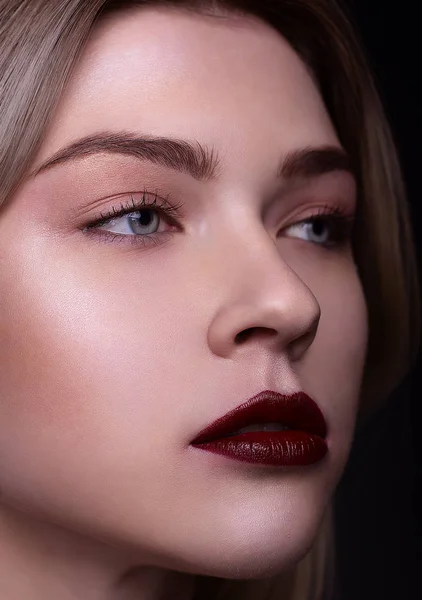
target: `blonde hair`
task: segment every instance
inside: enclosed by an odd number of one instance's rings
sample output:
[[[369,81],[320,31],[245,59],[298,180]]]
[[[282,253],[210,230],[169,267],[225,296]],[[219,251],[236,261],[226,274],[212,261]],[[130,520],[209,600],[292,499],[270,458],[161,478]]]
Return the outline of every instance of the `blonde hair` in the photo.
[[[408,209],[396,151],[377,91],[360,44],[343,8],[333,0],[0,0],[0,212],[27,175],[58,102],[95,23],[105,13],[128,6],[162,5],[217,14],[234,12],[256,16],[267,22],[285,37],[307,65],[320,91],[342,144],[350,156],[358,180],[358,208],[353,247],[356,264],[367,302],[369,319],[369,339],[361,398],[361,417],[370,414],[393,389],[413,364],[419,346],[420,324],[420,296],[417,267]],[[261,581],[238,582],[198,576],[198,599],[263,600],[318,600],[329,585],[333,553],[331,508],[329,508],[313,547],[292,571]]]

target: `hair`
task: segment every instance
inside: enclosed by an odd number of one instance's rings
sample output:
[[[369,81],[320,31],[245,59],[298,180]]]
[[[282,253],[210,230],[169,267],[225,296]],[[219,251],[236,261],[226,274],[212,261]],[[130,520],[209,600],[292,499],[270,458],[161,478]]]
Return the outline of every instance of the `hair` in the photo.
[[[102,15],[127,7],[158,6],[194,11],[215,16],[231,14],[258,17],[280,32],[307,66],[321,94],[343,147],[348,153],[357,177],[358,201],[356,220],[352,241],[355,262],[365,295],[368,310],[369,334],[364,374],[361,389],[360,418],[370,415],[414,365],[420,341],[420,293],[417,264],[408,206],[394,142],[362,45],[340,0],[110,0],[0,0],[0,213],[24,180],[39,148],[62,94],[93,27]],[[197,599],[264,600],[318,600],[332,583],[333,545],[331,507],[329,507],[314,544],[305,557],[289,573],[258,581],[232,581],[198,575]]]

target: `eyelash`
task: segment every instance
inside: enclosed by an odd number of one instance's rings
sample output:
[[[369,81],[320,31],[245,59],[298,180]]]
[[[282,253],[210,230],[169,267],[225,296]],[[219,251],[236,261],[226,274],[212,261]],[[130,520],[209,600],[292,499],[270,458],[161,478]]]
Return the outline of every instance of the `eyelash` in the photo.
[[[166,199],[158,197],[156,193],[153,202],[146,200],[147,191],[143,190],[142,199],[135,201],[131,194],[131,200],[125,204],[121,203],[120,208],[113,207],[108,213],[102,214],[83,229],[83,233],[91,233],[91,230],[95,230],[95,236],[99,236],[108,243],[126,243],[146,246],[157,245],[164,236],[172,236],[172,232],[158,232],[144,235],[138,234],[118,234],[106,231],[99,231],[98,228],[110,221],[142,210],[153,210],[174,224],[183,217],[179,211],[184,203],[175,205],[168,202],[169,195]],[[286,228],[319,222],[328,224],[333,232],[331,235],[332,241],[324,243],[312,242],[317,245],[328,249],[344,245],[351,237],[355,217],[348,214],[341,208],[326,205],[305,219],[292,224]]]
[[[313,242],[317,245],[329,249],[337,248],[343,246],[352,238],[352,234],[355,221],[355,215],[349,213],[342,207],[325,205],[305,219],[292,224],[289,227],[306,224],[312,224],[321,222],[329,225],[332,232],[330,236],[332,241],[324,243]]]
[[[100,216],[83,229],[84,232],[95,230],[110,221],[141,210],[153,210],[174,223],[182,217],[180,210],[185,203],[180,203],[176,205],[172,204],[168,201],[169,196],[164,199],[155,194],[153,202],[145,200],[147,192],[145,189],[142,194],[142,199],[135,201],[131,194],[131,200],[125,204],[121,204],[119,210],[114,207],[108,212],[104,214],[100,212]],[[151,244],[155,245],[158,243],[158,239],[164,236],[172,236],[172,232],[159,232],[150,234],[142,235],[135,234],[131,235],[125,234],[117,234],[106,231],[96,231],[95,235],[101,237],[108,243],[127,243],[135,245],[142,245],[147,246]]]

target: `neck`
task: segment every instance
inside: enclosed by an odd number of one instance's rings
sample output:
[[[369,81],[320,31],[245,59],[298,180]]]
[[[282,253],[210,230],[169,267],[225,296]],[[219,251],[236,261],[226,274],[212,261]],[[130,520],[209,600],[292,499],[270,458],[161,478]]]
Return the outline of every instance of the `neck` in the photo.
[[[156,567],[144,566],[135,560],[133,553],[126,553],[121,549],[89,538],[66,529],[60,526],[37,519],[26,513],[0,504],[0,598],[18,598],[26,600],[44,600],[48,598],[98,600],[169,600],[176,597],[180,600],[193,600],[195,576]]]

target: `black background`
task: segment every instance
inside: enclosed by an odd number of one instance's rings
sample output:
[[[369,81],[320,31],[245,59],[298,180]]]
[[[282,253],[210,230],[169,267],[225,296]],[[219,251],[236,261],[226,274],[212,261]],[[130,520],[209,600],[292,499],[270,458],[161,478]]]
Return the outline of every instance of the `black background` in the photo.
[[[422,485],[422,437],[419,432],[422,422],[422,353],[419,360],[409,375],[391,396],[381,411],[368,422],[357,430],[351,456],[336,496],[336,541],[337,579],[335,600],[402,600],[422,598]],[[421,138],[422,134],[422,96],[420,90],[422,28],[418,31],[419,3],[414,0],[403,0],[389,3],[384,0],[347,0],[346,4],[358,30],[373,69],[398,148],[408,193],[420,266],[422,253],[422,223],[419,208],[421,202],[419,179],[422,168]]]

